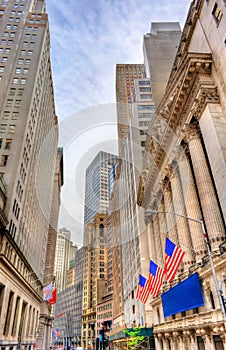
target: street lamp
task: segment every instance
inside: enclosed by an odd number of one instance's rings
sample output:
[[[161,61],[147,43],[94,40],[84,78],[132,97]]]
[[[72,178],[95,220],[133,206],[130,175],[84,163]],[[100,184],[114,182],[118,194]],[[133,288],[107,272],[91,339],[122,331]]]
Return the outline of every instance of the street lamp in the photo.
[[[170,211],[147,210],[146,210],[145,213],[145,217],[147,217],[153,214],[171,214],[177,216],[182,217],[188,220],[191,220],[200,224],[202,229],[203,237],[204,237],[207,248],[208,255],[215,286],[222,314],[223,318],[224,324],[226,324],[226,319],[225,306],[223,301],[222,292],[222,285],[219,289],[219,284],[217,278],[215,269],[212,258],[210,245],[208,240],[207,235],[205,228],[204,223],[201,219],[197,219],[178,213]]]

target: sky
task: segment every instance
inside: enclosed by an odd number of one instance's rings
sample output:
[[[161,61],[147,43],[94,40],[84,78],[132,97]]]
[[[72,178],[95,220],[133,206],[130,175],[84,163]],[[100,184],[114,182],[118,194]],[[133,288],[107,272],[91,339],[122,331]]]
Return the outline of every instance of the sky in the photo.
[[[79,0],[46,0],[47,10],[49,17],[50,31],[51,59],[55,98],[56,112],[58,116],[60,135],[59,144],[64,150],[64,184],[61,191],[61,205],[59,223],[59,228],[65,227],[71,231],[72,239],[78,246],[82,246],[83,230],[84,183],[85,175],[85,170],[99,150],[117,154],[117,136],[115,106],[115,68],[117,63],[143,63],[143,35],[150,32],[151,22],[179,22],[182,30],[191,1],[187,0],[175,0],[170,2],[166,0]]]

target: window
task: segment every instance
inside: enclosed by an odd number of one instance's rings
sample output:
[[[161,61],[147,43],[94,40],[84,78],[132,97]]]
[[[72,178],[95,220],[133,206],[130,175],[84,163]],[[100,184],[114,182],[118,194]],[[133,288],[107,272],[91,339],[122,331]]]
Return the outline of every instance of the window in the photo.
[[[18,84],[19,80],[18,78],[13,78],[12,84],[13,83],[14,84]]]
[[[5,149],[10,150],[11,149],[12,139],[6,139],[5,145]]]
[[[25,62],[26,65],[29,65],[31,61],[30,59],[26,59]]]
[[[139,91],[142,92],[150,92],[151,90],[151,88],[149,87],[139,87]]]
[[[1,166],[6,166],[8,161],[9,156],[7,155],[2,155],[1,160]]]
[[[15,73],[18,74],[22,73],[21,72],[21,68],[16,68],[16,69]]]
[[[7,124],[0,124],[0,132],[5,132],[7,127]]]
[[[14,107],[15,105],[15,108],[20,108],[21,106],[21,100],[16,100],[15,103]]]
[[[9,33],[8,32],[4,32],[3,35],[5,37],[7,37]]]
[[[29,69],[25,68],[24,67],[23,74],[28,74],[28,70]]]
[[[0,66],[0,72],[4,72],[4,67],[2,66]]]
[[[1,62],[4,63],[8,62],[7,61],[7,57],[2,57],[2,58]]]
[[[104,274],[100,274],[100,278],[105,278],[105,275]]]
[[[9,129],[8,132],[10,133],[14,133],[15,131],[15,125],[9,125]]]
[[[212,14],[217,24],[218,25],[219,25],[221,20],[223,16],[223,12],[220,9],[220,8],[216,2],[213,8]]]
[[[138,105],[137,108],[139,110],[155,110],[155,106],[153,105]]]
[[[139,85],[150,85],[150,81],[139,81],[139,83],[138,81]]]
[[[17,96],[22,96],[24,91],[24,89],[23,88],[19,88],[17,94]]]
[[[16,32],[15,34],[15,32],[11,32],[10,35],[10,37],[15,37]]]
[[[140,98],[143,99],[151,99],[152,98],[152,94],[140,94]]]
[[[10,48],[6,48],[5,50],[5,54],[9,54],[10,52]]]
[[[17,120],[18,118],[18,112],[12,112],[12,118],[13,120]]]
[[[0,138],[0,149],[2,146],[3,140],[4,139]]]
[[[146,135],[148,135],[148,130],[140,130],[140,134],[141,136]]]
[[[27,55],[30,56],[34,53],[33,52],[32,50],[28,50]]]
[[[22,78],[20,83],[21,85],[25,85],[26,83],[26,78]]]
[[[10,46],[12,45],[13,41],[14,40],[8,40],[7,44]]]
[[[9,119],[10,113],[9,111],[4,111],[3,115],[3,119],[5,119],[5,120]]]
[[[13,100],[12,99],[8,99],[6,105],[6,107],[12,107],[13,103]]]
[[[5,44],[6,42],[6,40],[5,39],[1,39],[1,44]]]
[[[24,60],[24,59],[19,58],[18,60],[18,64],[23,64]]]

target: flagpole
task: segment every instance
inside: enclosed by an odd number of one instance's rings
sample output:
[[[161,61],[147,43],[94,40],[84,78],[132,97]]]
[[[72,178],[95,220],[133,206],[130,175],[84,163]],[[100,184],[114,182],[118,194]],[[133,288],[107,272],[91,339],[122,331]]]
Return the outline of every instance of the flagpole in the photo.
[[[225,327],[226,325],[226,315],[224,303],[222,297],[222,291],[220,290],[215,268],[213,262],[211,251],[210,243],[209,243],[203,220],[190,217],[176,212],[168,211],[148,210],[145,211],[145,216],[148,216],[154,214],[173,214],[173,215],[182,217],[188,220],[190,220],[199,223],[201,226],[204,239],[207,247],[207,251],[209,259],[215,287],[219,302],[221,310],[224,323]]]

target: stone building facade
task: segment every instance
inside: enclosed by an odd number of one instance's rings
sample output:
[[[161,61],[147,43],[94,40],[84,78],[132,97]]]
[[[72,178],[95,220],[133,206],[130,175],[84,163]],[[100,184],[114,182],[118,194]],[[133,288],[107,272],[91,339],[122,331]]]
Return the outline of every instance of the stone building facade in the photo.
[[[193,273],[197,271],[203,287],[204,306],[189,310],[164,318],[162,307],[161,297],[148,300],[152,308],[153,326],[157,350],[174,349],[226,349],[225,328],[225,312],[220,293],[225,295],[226,237],[225,227],[226,217],[226,197],[225,180],[226,164],[225,160],[226,130],[226,53],[225,48],[226,14],[225,1],[194,0],[191,4],[165,94],[156,111],[155,116],[149,127],[146,146],[146,151],[137,202],[145,208],[145,219],[149,242],[149,257],[161,266],[164,261],[165,237],[167,236],[185,251],[185,256],[175,279],[171,284],[164,282],[161,293],[166,291]],[[210,262],[212,258],[216,279]],[[204,222],[205,235],[200,219]],[[211,259],[208,253],[208,244],[210,249]]]

